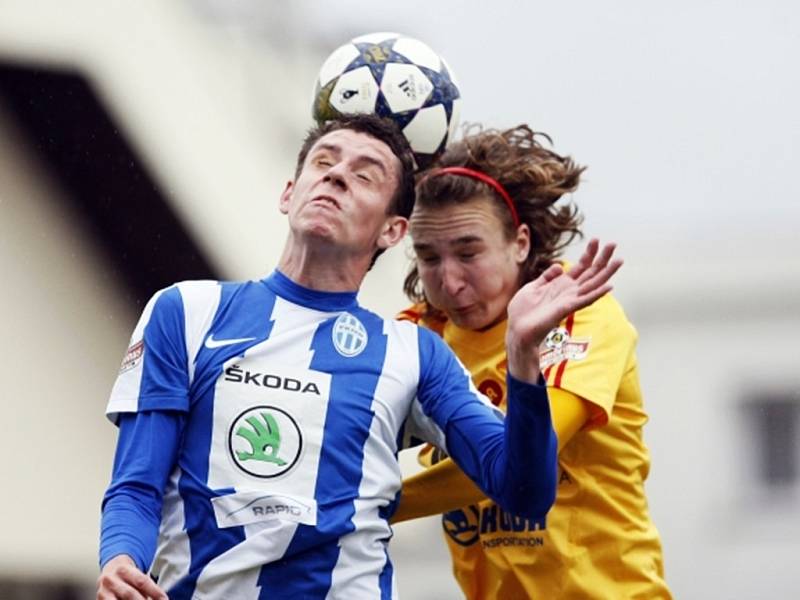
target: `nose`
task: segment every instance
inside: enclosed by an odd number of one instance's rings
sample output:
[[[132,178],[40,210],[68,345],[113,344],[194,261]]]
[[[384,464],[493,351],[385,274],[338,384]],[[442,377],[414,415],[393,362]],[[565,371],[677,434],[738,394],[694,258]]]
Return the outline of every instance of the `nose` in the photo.
[[[443,260],[440,266],[441,287],[443,292],[450,296],[456,296],[464,287],[465,283],[462,271],[459,266],[448,260]]]
[[[346,189],[346,180],[344,170],[345,168],[341,161],[330,166],[324,176],[323,180],[343,189]]]

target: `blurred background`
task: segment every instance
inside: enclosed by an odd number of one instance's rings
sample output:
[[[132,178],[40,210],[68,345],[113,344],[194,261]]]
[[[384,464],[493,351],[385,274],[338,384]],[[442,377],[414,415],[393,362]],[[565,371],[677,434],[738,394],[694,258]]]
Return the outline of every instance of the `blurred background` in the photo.
[[[652,514],[663,540],[667,579],[678,599],[797,599],[800,544],[800,100],[800,4],[788,0],[690,1],[471,2],[407,0],[401,3],[240,0],[174,0],[167,2],[0,0],[0,337],[0,400],[5,418],[0,439],[0,599],[93,598],[100,501],[110,473],[116,430],[103,416],[106,400],[142,305],[154,290],[178,280],[197,278],[251,279],[266,276],[276,263],[287,227],[276,206],[310,118],[310,103],[317,70],[330,51],[357,34],[394,30],[423,40],[445,57],[461,83],[463,121],[502,127],[525,122],[553,136],[555,149],[590,167],[574,200],[585,214],[585,233],[618,242],[626,262],[615,290],[640,333],[639,356],[649,422],[644,435],[653,455],[648,490]],[[458,599],[437,518],[396,526],[392,551],[401,595],[410,599]],[[406,304],[400,290],[410,249],[389,251],[368,277],[360,301],[388,318]],[[414,455],[402,457],[404,470],[414,471]]]

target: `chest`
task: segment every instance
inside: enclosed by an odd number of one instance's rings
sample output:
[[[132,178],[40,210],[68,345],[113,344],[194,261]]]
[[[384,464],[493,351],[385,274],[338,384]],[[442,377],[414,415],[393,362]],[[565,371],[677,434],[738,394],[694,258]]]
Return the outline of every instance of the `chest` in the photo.
[[[351,322],[346,328],[338,327],[336,318],[318,318],[294,323],[290,326],[275,322],[265,339],[257,339],[245,348],[203,348],[197,357],[193,398],[195,419],[209,434],[210,456],[208,480],[211,488],[263,486],[269,484],[270,489],[313,490],[315,476],[323,464],[325,472],[351,473],[356,477],[368,448],[389,460],[396,454],[398,433],[414,395],[414,386],[402,376],[402,362],[392,358],[391,341],[380,331],[370,331]]]

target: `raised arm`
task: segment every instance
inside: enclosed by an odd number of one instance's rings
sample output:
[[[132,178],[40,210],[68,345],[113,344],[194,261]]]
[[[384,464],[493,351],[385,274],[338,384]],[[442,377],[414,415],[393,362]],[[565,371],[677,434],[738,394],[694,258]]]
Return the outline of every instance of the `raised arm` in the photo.
[[[569,314],[592,303],[612,289],[608,281],[622,264],[621,260],[612,258],[615,250],[615,244],[606,244],[601,251],[598,240],[592,238],[578,262],[568,273],[558,264],[549,267],[539,278],[521,287],[508,304],[508,325],[506,337],[506,346],[509,373],[519,380],[534,383],[539,379],[539,347],[550,330],[557,326],[561,320]]]
[[[611,289],[608,281],[623,262],[612,259],[615,245],[607,245],[600,251],[598,240],[592,240],[577,265],[567,274],[558,266],[549,268],[541,277],[520,289],[509,304],[509,332],[507,336],[509,359],[509,403],[503,444],[492,437],[477,415],[452,420],[447,433],[447,450],[468,477],[488,495],[511,512],[524,515],[542,514],[553,501],[555,492],[556,439],[552,429],[547,394],[539,378],[539,346],[547,334],[567,315],[590,304]],[[568,403],[558,418],[560,433],[566,441],[585,423],[588,410],[581,399],[574,397],[575,402]],[[448,487],[453,486],[452,501],[461,506],[477,499],[475,493],[452,468],[442,466],[439,473]],[[406,506],[401,500],[401,509],[395,521],[422,515],[414,502],[414,490],[412,486]],[[419,475],[423,484],[436,475]]]

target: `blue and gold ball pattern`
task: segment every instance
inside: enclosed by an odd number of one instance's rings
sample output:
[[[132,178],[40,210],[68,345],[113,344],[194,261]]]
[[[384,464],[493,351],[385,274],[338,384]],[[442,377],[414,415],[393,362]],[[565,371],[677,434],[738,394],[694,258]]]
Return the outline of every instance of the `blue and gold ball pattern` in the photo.
[[[379,33],[361,36],[336,49],[323,64],[316,82],[312,112],[314,119],[320,123],[349,113],[371,113],[392,119],[403,132],[410,144],[419,168],[425,168],[443,151],[458,124],[461,94],[452,73],[443,59],[425,44],[412,38],[394,33]]]

